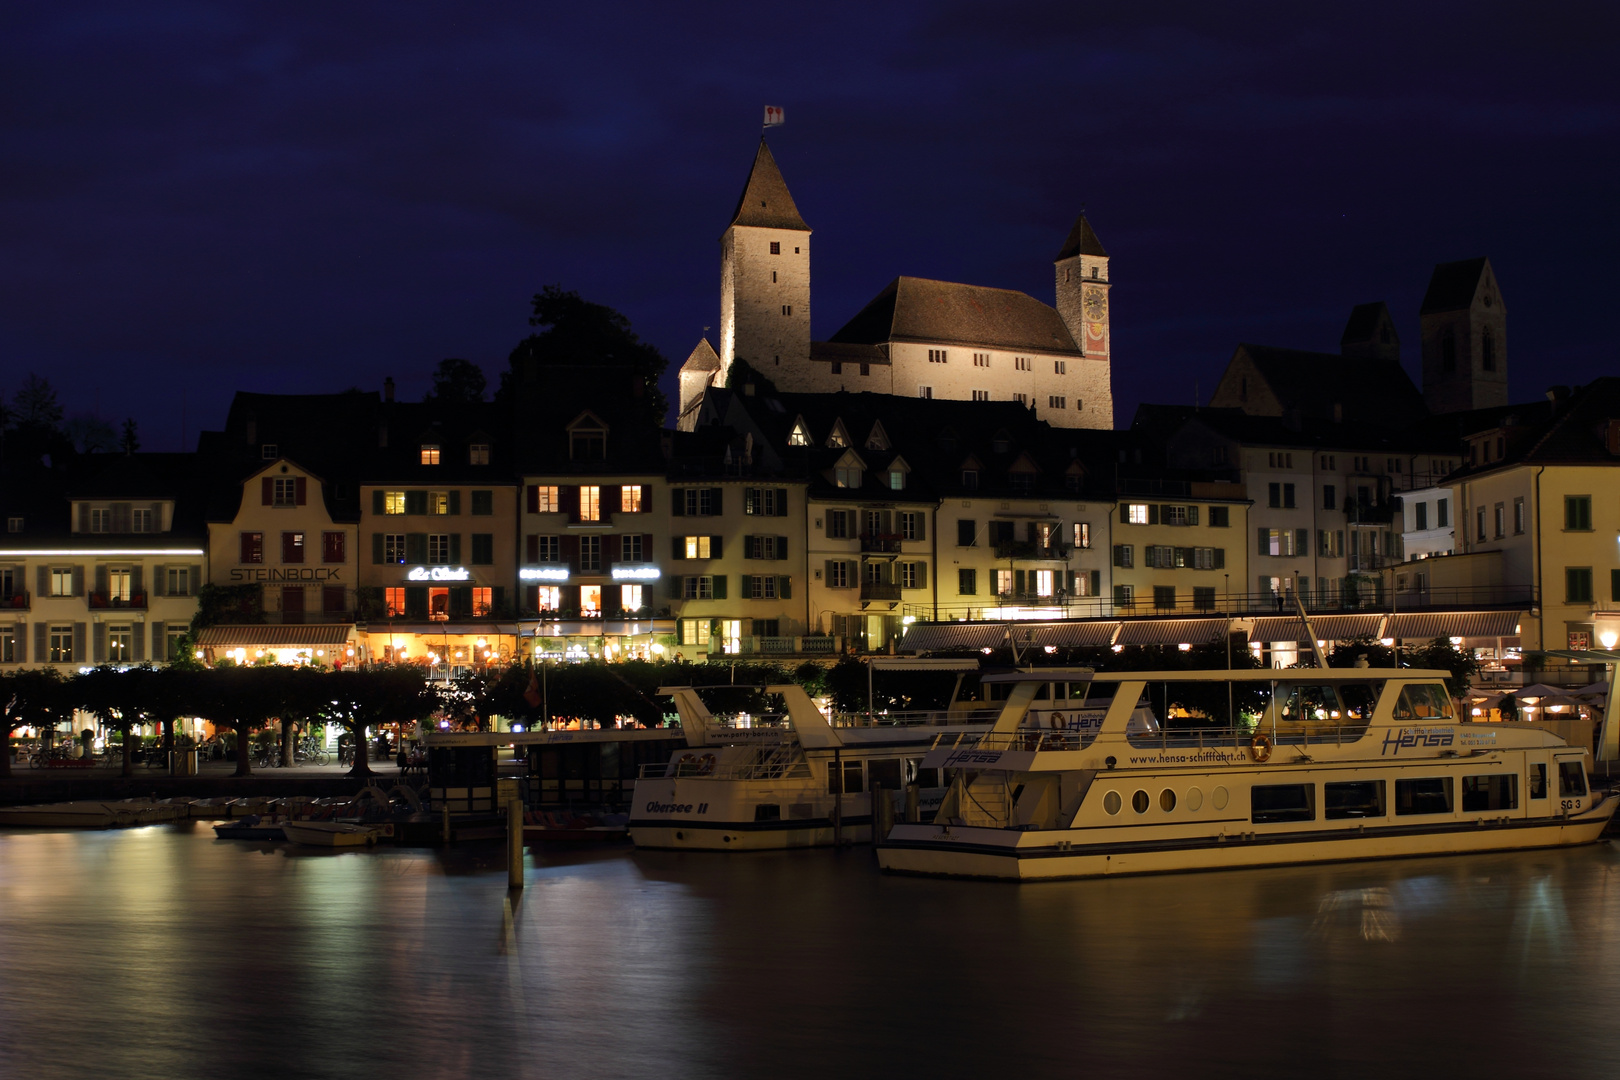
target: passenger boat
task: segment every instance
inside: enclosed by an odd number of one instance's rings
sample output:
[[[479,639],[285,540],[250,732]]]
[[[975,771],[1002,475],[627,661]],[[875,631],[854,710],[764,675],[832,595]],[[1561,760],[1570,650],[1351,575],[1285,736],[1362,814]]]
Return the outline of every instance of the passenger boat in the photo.
[[[688,743],[665,763],[645,765],[634,787],[629,824],[630,837],[639,848],[736,851],[820,846],[870,840],[875,790],[895,808],[914,798],[920,811],[936,806],[943,795],[935,768],[923,768],[921,759],[944,730],[954,738],[987,732],[994,712],[972,702],[954,702],[945,710],[825,717],[797,684],[758,687],[781,702],[781,712],[720,719],[712,715],[700,696],[701,687],[665,687],[659,693],[673,697]]]
[[[894,825],[877,848],[879,864],[888,871],[1015,880],[1085,877],[1551,847],[1595,842],[1614,815],[1619,797],[1594,794],[1587,780],[1587,751],[1526,723],[1473,723],[1458,714],[1438,670],[1315,667],[1275,670],[1092,673],[1082,669],[1037,669],[985,676],[1006,704],[989,732],[939,734],[922,767],[944,769],[950,786],[938,812]],[[1213,729],[1208,720],[1247,713],[1252,723]],[[1095,728],[1076,715],[1101,713]]]
[[[346,847],[371,846],[378,842],[383,836],[392,834],[392,825],[368,825],[328,821],[289,821],[282,823],[282,829],[287,840],[300,845],[337,848]]]
[[[93,828],[131,827],[164,823],[186,818],[188,809],[185,805],[155,802],[143,799],[116,801],[79,801],[0,808],[0,826],[47,828]]]

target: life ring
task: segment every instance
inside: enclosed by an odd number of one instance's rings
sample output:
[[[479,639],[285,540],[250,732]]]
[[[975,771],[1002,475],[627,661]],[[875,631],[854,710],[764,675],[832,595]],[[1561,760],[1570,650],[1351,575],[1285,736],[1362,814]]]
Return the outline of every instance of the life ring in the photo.
[[[696,774],[702,776],[710,775],[712,773],[716,763],[715,755],[708,753],[704,753],[698,760]]]
[[[1250,753],[1254,761],[1258,763],[1265,763],[1272,754],[1273,742],[1270,737],[1262,733],[1256,733],[1251,740]]]
[[[1064,728],[1063,717],[1057,713],[1053,713],[1049,721],[1050,727],[1054,730],[1061,730]]]

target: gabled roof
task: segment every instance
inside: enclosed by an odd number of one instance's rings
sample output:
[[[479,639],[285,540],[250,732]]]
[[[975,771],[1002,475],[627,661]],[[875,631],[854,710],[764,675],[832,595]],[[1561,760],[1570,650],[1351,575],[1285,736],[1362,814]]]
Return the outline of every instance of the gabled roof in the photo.
[[[1471,259],[1439,264],[1435,267],[1420,309],[1420,315],[1465,309],[1471,306],[1482,276],[1488,264],[1488,257],[1479,257]]]
[[[1504,459],[1477,466],[1465,466],[1461,475],[1475,475],[1517,465],[1603,465],[1620,466],[1620,454],[1611,452],[1607,441],[1610,424],[1620,423],[1620,377],[1604,377],[1576,390],[1569,403],[1544,424],[1534,438],[1519,442],[1523,449],[1517,452],[1510,450]]]
[[[710,372],[720,370],[720,362],[717,354],[705,336],[694,348],[680,370],[682,374],[689,372]]]
[[[1082,212],[1071,229],[1060,251],[1053,261],[1061,261],[1079,255],[1086,255],[1100,257],[1107,257],[1107,253],[1094,232],[1084,212]]]
[[[1373,343],[1381,323],[1389,317],[1387,306],[1382,300],[1376,302],[1359,304],[1354,307],[1341,337],[1341,346],[1368,343]]]
[[[730,224],[734,226],[764,227],[808,232],[811,231],[800,215],[765,140],[762,138],[748,179]]]
[[[1018,291],[899,276],[830,339],[832,343],[873,345],[893,341],[930,342],[1081,355],[1068,328],[1054,308]]]
[[[1320,419],[1334,416],[1334,406],[1338,404],[1343,421],[1400,429],[1427,415],[1420,393],[1398,361],[1383,359],[1351,359],[1335,354],[1240,343],[1236,354],[1246,354],[1286,410],[1297,410],[1301,415]]]

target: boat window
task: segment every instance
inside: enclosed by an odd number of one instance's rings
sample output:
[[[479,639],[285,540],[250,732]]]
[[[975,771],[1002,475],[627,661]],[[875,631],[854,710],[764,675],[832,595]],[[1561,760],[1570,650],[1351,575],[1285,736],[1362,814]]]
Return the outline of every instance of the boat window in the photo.
[[[1587,794],[1587,784],[1582,762],[1563,760],[1558,762],[1559,774],[1559,796],[1583,796]]]
[[[1385,782],[1380,780],[1328,783],[1323,786],[1324,817],[1329,820],[1353,818],[1385,817]]]
[[[915,774],[914,781],[920,788],[930,788],[942,786],[938,768],[917,767]]]
[[[1034,697],[1034,700],[1041,701],[1050,700],[1051,696],[1051,684],[1047,683],[1042,683],[1037,685]]]
[[[1439,720],[1452,718],[1451,701],[1444,689],[1436,684],[1410,684],[1403,688],[1392,718],[1398,720]]]
[[[1384,687],[1383,682],[1355,682],[1338,684],[1337,691],[1347,719],[1368,720],[1372,717],[1375,707]]]
[[[1132,797],[1132,806],[1136,813],[1141,814],[1146,813],[1149,807],[1150,801],[1148,794],[1145,790],[1137,790]]]
[[[1122,807],[1122,800],[1120,794],[1116,791],[1111,790],[1106,793],[1103,800],[1103,805],[1106,812],[1110,815],[1117,815],[1120,811]]]
[[[843,793],[859,793],[863,791],[863,779],[862,764],[857,760],[856,762],[844,762],[843,773]]]
[[[869,784],[874,789],[880,786],[891,791],[898,790],[902,786],[901,777],[901,759],[890,758],[867,761],[867,768]]]
[[[755,808],[754,821],[759,822],[780,820],[781,816],[780,804],[758,804]]]
[[[1396,780],[1396,815],[1450,814],[1453,808],[1452,785],[1450,776],[1401,780]]]
[[[1254,786],[1251,790],[1251,821],[1257,823],[1306,821],[1315,820],[1314,785],[1308,784]]]
[[[1159,802],[1161,810],[1168,813],[1174,810],[1177,802],[1177,798],[1175,792],[1169,789],[1165,789],[1161,791]]]
[[[1068,696],[1069,685],[1066,683],[1052,683],[1052,698],[1055,700],[1066,700]]]
[[[1533,799],[1541,799],[1547,797],[1547,765],[1543,763],[1533,763],[1530,767],[1528,796]]]
[[[1517,776],[1512,774],[1464,775],[1462,785],[1462,810],[1467,811],[1488,811],[1516,809],[1518,805],[1517,790]]]
[[[1290,686],[1278,687],[1282,700],[1280,717],[1284,721],[1315,720],[1320,721],[1338,721],[1343,719],[1343,712],[1333,685],[1321,685],[1295,684]]]

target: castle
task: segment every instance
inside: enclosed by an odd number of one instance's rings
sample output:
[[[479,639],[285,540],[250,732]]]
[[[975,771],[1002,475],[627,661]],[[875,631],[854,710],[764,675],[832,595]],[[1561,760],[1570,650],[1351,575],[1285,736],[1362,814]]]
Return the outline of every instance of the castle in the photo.
[[[740,360],[788,392],[864,392],[970,401],[1018,401],[1055,427],[1112,429],[1109,257],[1083,213],[1075,223],[1055,259],[1055,307],[1018,291],[908,277],[896,278],[827,341],[811,341],[810,227],[804,221],[763,138],[735,212],[721,239],[721,311],[718,353],[705,337],[680,370],[680,427],[690,429],[706,388],[725,385],[732,366]]]

